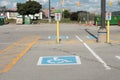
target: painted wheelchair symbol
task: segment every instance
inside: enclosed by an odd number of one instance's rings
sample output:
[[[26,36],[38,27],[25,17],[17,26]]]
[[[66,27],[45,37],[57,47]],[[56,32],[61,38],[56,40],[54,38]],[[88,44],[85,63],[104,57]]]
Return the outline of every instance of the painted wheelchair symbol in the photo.
[[[49,64],[59,64],[66,63],[70,63],[71,61],[63,59],[57,58],[59,57],[54,57],[54,58],[47,61]]]

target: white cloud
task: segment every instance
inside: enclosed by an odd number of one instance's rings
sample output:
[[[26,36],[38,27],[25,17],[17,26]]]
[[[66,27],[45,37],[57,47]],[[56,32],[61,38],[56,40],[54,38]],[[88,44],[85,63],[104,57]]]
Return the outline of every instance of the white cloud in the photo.
[[[96,10],[97,9],[99,9],[100,11],[101,6],[100,8],[101,0],[64,0],[64,6],[61,6],[61,0],[51,0],[51,6],[56,8],[60,8],[58,9],[63,8],[67,8],[73,10],[71,11],[83,10],[92,12]],[[12,7],[16,7],[16,3],[21,1],[23,0],[0,0],[0,6],[6,6],[12,8]],[[118,0],[106,0],[106,3],[107,9],[111,8],[111,10],[115,10],[116,9],[117,10],[119,6],[118,5]],[[35,1],[40,2],[40,5],[41,3],[43,7],[48,8],[48,0],[37,0]],[[109,7],[109,2],[112,1],[113,2],[113,6]],[[77,2],[80,1],[81,5],[80,7],[77,6]],[[24,0],[23,2],[27,1],[28,0]]]
[[[13,8],[14,6],[15,8],[17,3],[15,2],[11,4],[13,4]]]
[[[76,0],[72,1],[74,0],[66,0],[65,3],[70,5],[73,4],[77,4],[78,1]]]
[[[45,3],[49,1],[47,0],[41,0]]]
[[[49,1],[47,0],[37,0],[35,1],[45,3]]]
[[[10,1],[1,1],[0,4],[2,6],[7,6],[11,4]]]
[[[89,2],[99,2],[101,0],[89,0]]]
[[[108,0],[114,2],[118,2],[118,0]]]

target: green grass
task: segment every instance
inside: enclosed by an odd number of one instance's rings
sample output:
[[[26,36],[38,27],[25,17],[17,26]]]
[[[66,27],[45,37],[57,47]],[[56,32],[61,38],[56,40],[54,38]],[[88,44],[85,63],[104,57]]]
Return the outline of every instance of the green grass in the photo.
[[[41,20],[32,20],[32,23],[35,24],[45,23],[49,23],[48,19],[43,19]],[[60,23],[73,23],[71,24],[75,23],[79,23],[76,21],[72,21],[68,18],[63,18],[65,19],[61,19]],[[6,21],[7,23],[11,23],[15,24],[16,22],[16,20],[14,19],[7,19]],[[51,23],[55,23],[57,22],[53,19],[52,18]]]
[[[76,21],[72,21],[68,18],[63,18],[65,19],[61,19],[60,23],[79,23]],[[40,23],[48,23],[49,22],[48,19],[44,19],[42,20],[35,20],[35,22]],[[55,23],[57,22],[53,19],[52,18],[51,23]],[[33,22],[34,22],[34,21],[33,20]]]
[[[37,21],[37,24],[42,23],[48,23],[48,20],[46,19],[42,19],[44,20],[35,20],[36,23]],[[33,21],[33,22],[34,22],[35,21]]]

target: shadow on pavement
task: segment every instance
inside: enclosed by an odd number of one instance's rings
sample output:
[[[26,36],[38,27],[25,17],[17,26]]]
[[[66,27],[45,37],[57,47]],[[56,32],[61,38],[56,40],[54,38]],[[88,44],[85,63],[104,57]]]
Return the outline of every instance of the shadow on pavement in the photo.
[[[87,30],[89,29],[85,29],[86,32],[95,39],[96,39],[96,42],[98,42],[98,36],[95,35],[89,31]]]

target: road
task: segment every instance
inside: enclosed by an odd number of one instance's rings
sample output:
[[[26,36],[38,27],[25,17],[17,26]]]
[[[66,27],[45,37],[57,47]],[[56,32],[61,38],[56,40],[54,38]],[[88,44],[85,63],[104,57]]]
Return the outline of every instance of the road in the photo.
[[[60,31],[61,39],[60,44],[56,44],[56,24],[51,24],[29,25],[14,25],[11,24],[9,25],[0,26],[0,80],[119,80],[120,78],[119,73],[120,75],[120,36],[119,38],[120,32],[120,27],[116,26],[111,26],[111,31],[110,38],[111,44],[108,44],[104,42],[96,42],[98,28],[94,26],[89,26],[74,24],[61,24],[60,27]],[[42,64],[42,60],[44,60],[43,62]]]

